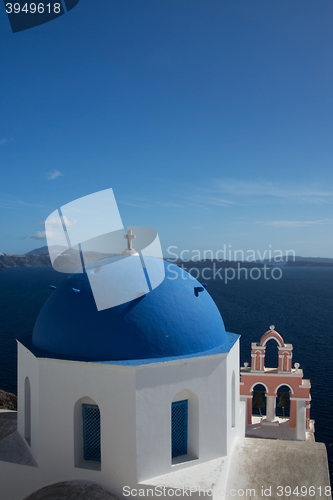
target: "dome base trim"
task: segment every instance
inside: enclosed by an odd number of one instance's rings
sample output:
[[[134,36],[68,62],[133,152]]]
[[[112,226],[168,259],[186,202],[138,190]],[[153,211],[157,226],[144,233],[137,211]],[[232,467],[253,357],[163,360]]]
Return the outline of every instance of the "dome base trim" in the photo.
[[[115,365],[132,366],[136,366],[173,361],[184,359],[189,359],[220,354],[226,354],[229,352],[240,337],[240,335],[228,332],[226,332],[227,340],[224,344],[213,349],[196,353],[177,356],[163,357],[142,359],[126,360],[103,360],[60,355],[40,349],[34,346],[32,342],[32,336],[28,336],[18,340],[26,348],[37,358],[82,362],[88,362],[93,363]]]

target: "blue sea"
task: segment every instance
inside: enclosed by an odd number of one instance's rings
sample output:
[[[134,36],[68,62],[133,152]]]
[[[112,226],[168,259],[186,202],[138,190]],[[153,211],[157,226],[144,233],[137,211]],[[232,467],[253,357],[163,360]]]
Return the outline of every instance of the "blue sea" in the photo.
[[[221,313],[227,330],[241,335],[241,364],[251,361],[251,342],[257,342],[272,323],[287,343],[293,344],[293,363],[298,362],[304,371],[304,377],[311,380],[311,419],[315,420],[315,440],[326,443],[332,480],[333,473],[333,398],[330,392],[333,354],[333,268],[294,268],[282,267],[282,279],[274,280],[269,272],[255,280],[247,279],[244,272],[240,272],[240,279],[226,281],[224,272],[213,280],[213,271],[206,272],[204,280],[198,279],[207,283],[207,290],[215,301]],[[39,311],[51,293],[49,285],[59,285],[67,276],[56,272],[51,268],[13,268],[0,271],[0,388],[16,393],[17,348],[15,340],[31,334]],[[267,348],[266,366],[277,366],[277,349],[271,340]]]

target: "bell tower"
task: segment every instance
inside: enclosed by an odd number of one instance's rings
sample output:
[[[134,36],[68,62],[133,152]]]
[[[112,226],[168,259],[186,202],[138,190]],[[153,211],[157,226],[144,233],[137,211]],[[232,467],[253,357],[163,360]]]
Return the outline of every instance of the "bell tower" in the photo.
[[[251,368],[246,362],[241,369],[241,377],[240,392],[242,401],[246,401],[247,411],[247,423],[246,434],[264,437],[274,437],[281,438],[281,434],[285,435],[284,439],[291,439],[302,440],[311,439],[311,433],[314,434],[314,421],[310,419],[310,404],[311,398],[310,391],[311,385],[309,380],[303,379],[303,373],[298,362],[292,370],[293,345],[285,343],[281,335],[275,330],[275,326],[271,325],[268,331],[264,333],[259,343],[251,343]],[[276,417],[276,401],[278,390],[281,386],[289,386],[290,415],[288,419]],[[253,400],[253,389],[259,384],[265,387],[266,405],[266,415],[259,417],[252,415]],[[278,367],[265,367],[265,354],[267,342],[272,339],[276,341],[278,350]],[[284,431],[288,426],[288,432]],[[254,421],[259,418],[259,422]]]

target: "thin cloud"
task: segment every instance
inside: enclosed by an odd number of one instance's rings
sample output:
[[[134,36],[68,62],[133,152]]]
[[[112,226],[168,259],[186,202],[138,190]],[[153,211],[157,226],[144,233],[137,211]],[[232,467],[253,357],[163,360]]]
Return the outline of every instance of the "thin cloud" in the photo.
[[[240,205],[241,203],[226,198],[221,196],[216,196],[216,194],[212,196],[211,194],[207,194],[205,195],[194,195],[186,196],[185,199],[189,201],[191,206],[197,206],[203,208],[202,204],[217,206],[222,206],[226,207],[232,205]]]
[[[0,200],[0,207],[6,209],[17,209],[21,207],[21,206],[25,206],[35,208],[48,208],[46,205],[34,203],[26,202],[22,200],[18,200],[8,199],[9,198]]]
[[[184,197],[176,194],[176,198],[181,198],[181,202],[175,201],[162,200],[150,199],[149,200],[137,197],[133,198],[129,201],[123,198],[118,201],[119,204],[137,208],[150,209],[157,207],[167,208],[184,209],[189,209],[193,207],[198,208],[207,209],[207,207],[199,203],[199,197],[192,197],[188,196],[184,198]],[[193,202],[190,201],[193,200]]]
[[[5,202],[0,201],[0,208],[7,209],[15,209],[15,206],[13,206],[9,204],[8,204]]]
[[[58,231],[56,230],[48,229],[47,234],[47,236],[48,242],[52,241],[52,245],[55,242],[63,242],[64,240],[63,236],[63,232]],[[33,235],[28,236],[34,239],[39,239],[46,238],[46,232],[44,231],[36,231],[38,232]]]
[[[161,202],[163,201],[159,202],[158,201],[158,205],[162,207],[177,208],[181,208],[184,206],[182,205],[177,203],[169,202]]]
[[[6,138],[1,138],[0,141],[0,145],[3,145],[7,143],[8,141],[8,139]]]
[[[320,186],[311,184],[310,186],[304,184],[296,185],[291,185],[291,183],[281,183],[262,180],[254,181],[241,181],[234,178],[229,180],[218,180],[214,182],[214,186],[207,191],[213,194],[220,193],[224,195],[228,195],[232,199],[242,199],[245,201],[258,201],[262,202],[264,199],[277,201],[287,199],[291,201],[316,203],[317,204],[333,202],[333,189],[324,189]]]
[[[54,228],[61,227],[62,227],[62,222],[60,218],[58,217],[49,217],[48,220],[48,227]],[[67,217],[68,216],[63,216],[63,220],[66,227],[72,227],[76,225],[77,224],[77,220],[70,221]],[[39,224],[40,226],[44,226],[45,225],[45,221],[40,221]]]
[[[37,240],[46,239],[46,236],[45,231],[37,231],[36,233],[27,235],[24,237]]]
[[[315,183],[284,183],[272,181],[268,181],[260,179],[256,181],[244,181],[237,179],[214,179],[204,185],[190,185],[184,184],[184,192],[181,193],[173,191],[172,195],[174,199],[170,200],[142,199],[135,197],[131,199],[122,198],[118,203],[138,208],[149,209],[156,207],[174,208],[181,209],[190,209],[194,206],[196,209],[211,210],[219,208],[245,207],[258,204],[272,204],[301,203],[321,205],[329,204],[333,204],[333,188],[328,188]]]
[[[148,209],[152,208],[152,205],[144,202],[136,201],[132,202],[122,201],[118,201],[119,204],[137,208],[143,208]]]
[[[33,203],[27,202],[20,200],[16,200],[16,203],[19,205],[27,206],[37,208],[43,208],[47,207],[45,205]]]
[[[154,200],[150,200],[135,198],[134,197],[131,201],[127,201],[123,199],[119,201],[119,204],[138,208],[150,209],[155,207],[156,206],[174,208],[181,208],[184,206],[180,204],[168,201],[164,201],[160,200],[158,201]]]
[[[47,176],[48,174],[48,179],[50,180],[54,180],[59,177],[65,175],[63,174],[59,171],[60,170],[54,169],[53,171],[48,173]]]
[[[63,241],[62,232],[63,231],[59,232],[59,228],[63,229],[62,223],[60,218],[56,217],[52,217],[48,219],[48,228],[47,235],[49,240],[56,241]],[[41,230],[34,233],[25,235],[24,238],[29,238],[33,239],[38,240],[46,239],[46,230]],[[77,222],[76,220],[71,221],[65,216],[63,216],[63,220],[66,228],[75,226]],[[41,221],[37,224],[40,226],[45,227],[45,221]]]
[[[333,219],[321,219],[323,220],[303,221],[290,221],[286,220],[270,221],[256,221],[255,224],[263,226],[284,227],[307,227],[317,225],[326,225],[331,224],[333,223]]]

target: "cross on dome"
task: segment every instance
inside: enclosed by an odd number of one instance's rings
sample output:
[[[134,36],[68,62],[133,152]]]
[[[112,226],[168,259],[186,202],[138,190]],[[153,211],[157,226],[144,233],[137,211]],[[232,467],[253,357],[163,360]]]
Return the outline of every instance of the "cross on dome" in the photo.
[[[132,240],[136,238],[136,237],[137,236],[132,234],[132,230],[129,229],[127,235],[124,235],[124,239],[127,239],[127,247],[122,253],[122,255],[139,255],[133,247],[132,244]]]
[[[128,230],[128,234],[123,236],[125,237],[124,238],[128,240],[128,248],[126,249],[130,250],[133,250],[132,245],[132,240],[136,238],[136,237],[137,236],[132,234],[132,230]]]

